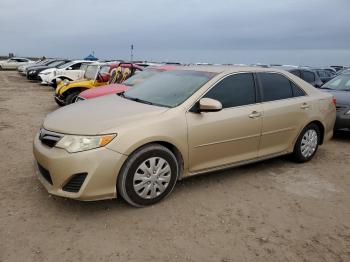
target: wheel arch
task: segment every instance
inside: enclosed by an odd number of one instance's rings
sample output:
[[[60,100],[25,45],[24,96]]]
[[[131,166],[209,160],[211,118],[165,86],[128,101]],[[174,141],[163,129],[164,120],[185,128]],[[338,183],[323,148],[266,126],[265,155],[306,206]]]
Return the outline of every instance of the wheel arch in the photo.
[[[321,121],[317,120],[314,120],[312,121],[305,126],[307,126],[311,124],[316,124],[314,125],[318,126],[319,129],[321,133],[319,144],[320,145],[322,145],[324,141],[325,129],[325,127]]]
[[[175,144],[165,140],[151,140],[153,141],[148,141],[136,146],[136,147],[130,150],[130,152],[132,153],[128,154],[128,157],[133,154],[137,151],[144,147],[149,146],[153,144],[156,144],[161,145],[168,149],[173,153],[177,160],[179,165],[179,170],[180,174],[178,178],[178,180],[181,180],[183,177],[184,166],[185,166],[183,153],[181,151]],[[126,160],[123,164],[123,166],[124,166],[127,160],[126,158]]]
[[[293,148],[294,149],[296,143],[301,133],[304,129],[306,127],[310,125],[310,124],[314,124],[317,125],[321,133],[320,138],[319,145],[322,145],[324,141],[325,129],[324,125],[320,120],[316,119],[309,122],[300,129],[298,134],[294,140],[292,149]]]
[[[73,79],[63,75],[59,75],[61,76],[56,76],[51,80],[53,81],[57,81],[58,77],[59,78],[63,80],[75,81]]]
[[[88,89],[89,88],[81,87],[78,86],[76,87],[69,88],[65,90],[60,94],[65,97],[74,92],[79,91],[80,93]]]

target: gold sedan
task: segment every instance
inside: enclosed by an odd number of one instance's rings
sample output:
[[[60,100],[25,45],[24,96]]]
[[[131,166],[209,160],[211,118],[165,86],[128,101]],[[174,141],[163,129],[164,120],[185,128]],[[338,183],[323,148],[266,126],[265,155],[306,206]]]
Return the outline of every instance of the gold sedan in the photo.
[[[259,68],[222,66],[197,66],[195,67],[184,67],[157,75],[121,94],[102,97],[77,103],[58,110],[48,115],[34,141],[34,154],[38,164],[38,177],[49,192],[55,195],[82,200],[96,200],[116,197],[118,192],[130,204],[136,206],[146,206],[158,202],[170,193],[179,179],[198,174],[245,164],[291,153],[297,162],[305,162],[312,159],[320,145],[332,137],[336,113],[334,100],[332,95],[321,92],[299,78],[283,70]]]

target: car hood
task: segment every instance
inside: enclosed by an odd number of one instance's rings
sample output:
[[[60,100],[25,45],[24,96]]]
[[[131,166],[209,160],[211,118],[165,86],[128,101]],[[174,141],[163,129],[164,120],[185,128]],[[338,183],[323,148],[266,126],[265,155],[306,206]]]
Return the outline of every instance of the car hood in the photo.
[[[52,66],[35,66],[27,68],[28,71],[35,70],[42,70],[40,71],[51,68],[56,68]]]
[[[336,103],[340,105],[350,105],[350,91],[340,91],[336,90],[324,89],[321,88],[320,90],[325,92],[333,94],[336,98]]]
[[[126,86],[121,84],[110,84],[112,85],[108,85],[90,89],[83,92],[79,95],[81,98],[88,99],[95,98],[100,96],[104,96],[106,95],[120,93],[125,91],[128,90],[129,87]]]
[[[57,70],[56,68],[48,68],[50,69],[46,69],[40,72],[42,74],[47,73],[51,73]]]
[[[53,112],[47,116],[42,127],[50,131],[67,134],[88,135],[93,135],[118,132],[118,127],[136,123],[147,118],[153,119],[170,109],[167,108],[154,106],[140,103],[122,98],[116,95],[110,95],[75,103],[59,109]]]

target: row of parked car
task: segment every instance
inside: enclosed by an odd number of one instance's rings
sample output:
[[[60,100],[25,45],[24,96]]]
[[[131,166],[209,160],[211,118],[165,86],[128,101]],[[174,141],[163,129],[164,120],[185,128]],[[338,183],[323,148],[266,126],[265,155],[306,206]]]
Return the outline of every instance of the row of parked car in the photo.
[[[350,74],[346,70],[337,76],[332,68],[320,69],[278,65],[264,66],[200,65],[152,65],[118,62],[95,62],[71,61],[62,65],[67,71],[84,70],[82,78],[69,79],[63,72],[57,79],[55,73],[60,68],[47,68],[38,73],[38,80],[55,87],[55,101],[60,105],[73,104],[61,108],[48,115],[34,141],[34,153],[38,166],[38,178],[51,194],[81,200],[99,200],[120,196],[133,206],[145,206],[154,204],[170,194],[177,181],[188,176],[214,171],[283,155],[291,154],[297,163],[311,160],[321,145],[332,137],[334,128],[350,128]],[[333,78],[322,84],[317,82],[318,71],[330,71]],[[30,66],[25,71],[28,79],[29,71],[40,71]],[[76,63],[81,63],[79,69],[72,67]]]
[[[83,100],[114,93],[114,94],[124,92],[134,85],[143,81],[157,73],[176,69],[179,64],[166,65],[143,63],[128,63],[116,61],[108,62],[96,62],[84,60],[47,59],[40,61],[27,63],[18,67],[18,71],[30,80],[36,80],[41,82],[42,84],[52,86],[55,90],[55,100],[58,105],[62,106],[70,104],[80,100]],[[335,83],[343,84],[343,81],[339,81],[340,78],[345,79],[350,70],[341,66],[332,66],[325,68],[306,67],[287,65],[253,65],[266,68],[278,68],[289,72],[309,83],[315,87],[334,94],[338,101],[337,109],[339,113],[338,119],[336,127],[341,128],[348,125],[346,119],[350,113],[348,106],[350,102],[347,91],[340,90],[346,88],[343,86],[330,88]],[[210,66],[210,64],[199,64],[203,66]],[[329,83],[335,76],[336,80]],[[21,61],[22,58],[13,58]]]

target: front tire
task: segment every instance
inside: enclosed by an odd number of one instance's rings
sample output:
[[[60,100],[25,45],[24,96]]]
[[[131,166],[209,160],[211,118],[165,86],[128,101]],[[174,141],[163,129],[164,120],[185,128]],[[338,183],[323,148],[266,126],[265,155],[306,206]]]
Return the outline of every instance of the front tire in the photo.
[[[66,105],[71,104],[76,102],[77,98],[80,93],[80,91],[74,91],[68,95],[67,96],[65,100],[66,104],[65,102]]]
[[[319,127],[315,124],[310,124],[304,128],[298,138],[295,145],[293,155],[295,161],[301,163],[309,161],[313,158],[317,151],[318,147],[320,143],[321,133]]]
[[[174,154],[167,148],[158,144],[152,144],[140,148],[129,157],[123,166],[118,176],[117,183],[117,189],[124,200],[133,206],[138,207],[143,207],[155,204],[170,194],[174,187],[179,176],[179,164]]]
[[[55,101],[57,105],[61,106],[61,107],[65,105],[64,103],[55,98]]]

